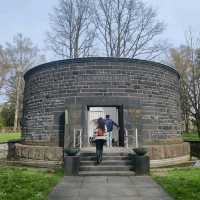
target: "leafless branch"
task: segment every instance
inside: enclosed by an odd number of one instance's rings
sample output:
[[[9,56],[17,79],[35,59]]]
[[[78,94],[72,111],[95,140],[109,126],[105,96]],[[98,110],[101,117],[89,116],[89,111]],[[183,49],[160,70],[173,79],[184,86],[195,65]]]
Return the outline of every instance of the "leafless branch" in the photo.
[[[107,56],[122,57],[128,57],[135,58],[141,56],[157,53],[158,49],[158,45],[153,44],[153,40],[164,30],[164,24],[156,20],[156,12],[152,8],[145,5],[142,1],[134,0],[98,0],[96,4],[95,15],[95,23],[98,30],[98,40],[102,45],[105,49]]]
[[[54,9],[54,13],[50,15],[51,26],[51,30],[47,34],[47,39],[49,47],[55,52],[55,54],[60,56],[63,58],[69,58],[84,57],[90,55],[91,48],[93,47],[93,43],[95,36],[95,29],[92,20],[91,0],[60,0],[59,6]]]

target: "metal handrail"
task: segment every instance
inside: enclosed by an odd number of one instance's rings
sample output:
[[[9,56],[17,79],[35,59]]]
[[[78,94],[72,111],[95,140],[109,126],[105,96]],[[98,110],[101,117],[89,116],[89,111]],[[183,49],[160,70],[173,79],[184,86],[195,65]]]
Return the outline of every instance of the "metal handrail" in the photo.
[[[125,132],[124,139],[125,147],[128,148],[129,146],[128,142],[129,144],[129,136],[132,141],[132,138],[134,143],[132,145],[136,147],[137,149],[139,147],[138,134],[138,130],[136,127],[135,131],[135,135],[130,135],[128,134],[128,130],[125,128],[124,127]]]
[[[124,129],[125,131],[124,139],[125,147],[128,148],[128,130],[126,128]]]

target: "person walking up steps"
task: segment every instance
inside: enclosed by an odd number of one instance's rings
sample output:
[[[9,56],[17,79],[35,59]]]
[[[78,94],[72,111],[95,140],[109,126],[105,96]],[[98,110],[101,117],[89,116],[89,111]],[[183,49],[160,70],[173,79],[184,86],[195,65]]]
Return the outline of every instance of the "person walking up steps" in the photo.
[[[103,118],[99,118],[97,121],[97,128],[95,132],[95,136],[96,150],[96,155],[97,163],[98,165],[101,161],[102,162],[103,146],[106,141],[106,135],[105,137],[106,131],[105,120],[104,122]]]
[[[107,128],[107,145],[108,147],[112,147],[112,137],[113,125],[115,125],[118,129],[119,127],[119,125],[115,123],[111,118],[110,120],[110,115],[106,115],[105,124]]]

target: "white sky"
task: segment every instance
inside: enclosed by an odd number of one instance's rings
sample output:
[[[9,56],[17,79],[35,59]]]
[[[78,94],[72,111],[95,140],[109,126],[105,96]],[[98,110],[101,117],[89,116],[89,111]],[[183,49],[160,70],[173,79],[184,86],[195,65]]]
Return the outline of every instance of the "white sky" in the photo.
[[[158,9],[158,18],[165,22],[167,26],[165,32],[163,33],[163,37],[168,39],[170,43],[172,43],[176,46],[178,46],[183,43],[184,43],[184,36],[186,31],[187,31],[190,27],[194,34],[199,34],[200,32],[200,0],[146,0],[144,1],[151,5],[155,8]]]
[[[56,6],[59,0],[0,0],[0,45],[3,45],[7,42],[12,42],[13,36],[17,33],[22,33],[26,37],[32,38],[33,43],[43,50],[42,53],[46,55],[47,61],[50,61],[55,59],[52,53],[46,51],[46,47],[44,41],[46,37],[46,32],[49,28],[49,21],[48,14],[52,12],[54,6]],[[163,21],[167,26],[165,31],[162,36],[163,39],[167,39],[171,45],[178,46],[184,43],[184,35],[187,29],[191,28],[194,33],[196,34],[200,33],[200,0],[144,0],[147,4],[151,5],[158,10],[158,19]],[[0,103],[2,100],[0,96]]]

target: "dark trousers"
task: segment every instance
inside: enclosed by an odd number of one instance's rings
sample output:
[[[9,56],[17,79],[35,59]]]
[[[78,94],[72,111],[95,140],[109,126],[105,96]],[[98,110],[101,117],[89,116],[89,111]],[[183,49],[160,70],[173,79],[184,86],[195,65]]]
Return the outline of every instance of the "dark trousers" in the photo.
[[[100,163],[102,161],[103,147],[103,146],[105,142],[106,141],[102,139],[98,139],[95,141],[96,145],[96,155],[97,163]]]

